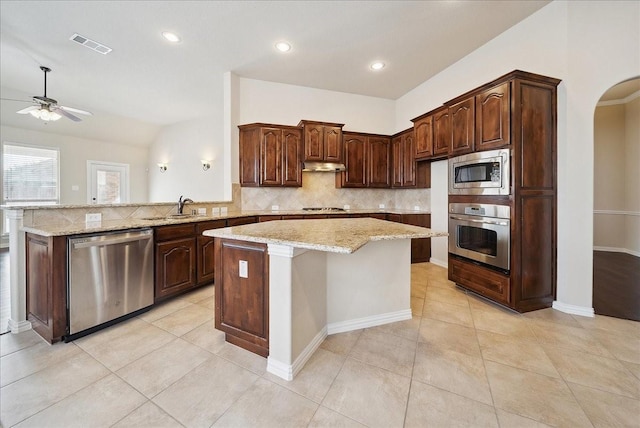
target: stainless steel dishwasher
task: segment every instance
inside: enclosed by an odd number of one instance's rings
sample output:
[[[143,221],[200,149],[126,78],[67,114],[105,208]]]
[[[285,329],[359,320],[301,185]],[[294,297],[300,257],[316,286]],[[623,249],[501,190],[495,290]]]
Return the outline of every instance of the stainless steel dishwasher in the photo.
[[[132,316],[154,304],[153,265],[154,267],[153,230],[147,228],[109,233],[78,236],[68,240],[68,290],[67,297],[68,319],[68,334],[64,341],[72,340],[114,323],[127,316]]]

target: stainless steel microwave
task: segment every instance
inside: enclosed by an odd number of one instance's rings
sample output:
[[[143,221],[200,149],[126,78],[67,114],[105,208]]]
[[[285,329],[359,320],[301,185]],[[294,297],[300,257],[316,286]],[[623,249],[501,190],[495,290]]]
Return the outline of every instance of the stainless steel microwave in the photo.
[[[510,195],[510,149],[501,149],[499,150],[485,151],[464,155],[449,159],[448,163],[449,167],[449,195]]]

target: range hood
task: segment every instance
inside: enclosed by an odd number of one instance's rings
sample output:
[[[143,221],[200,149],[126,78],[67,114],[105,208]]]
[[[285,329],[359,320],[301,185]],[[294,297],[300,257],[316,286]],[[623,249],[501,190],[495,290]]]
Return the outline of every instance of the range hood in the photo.
[[[345,171],[346,169],[345,165],[341,163],[319,162],[304,162],[304,166],[303,171],[308,172],[336,172]]]

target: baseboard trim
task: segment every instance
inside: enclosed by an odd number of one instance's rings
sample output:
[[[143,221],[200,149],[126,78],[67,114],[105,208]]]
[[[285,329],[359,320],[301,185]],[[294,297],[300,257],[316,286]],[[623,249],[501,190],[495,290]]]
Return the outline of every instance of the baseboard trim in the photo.
[[[8,330],[13,334],[17,334],[32,329],[32,324],[31,322],[26,320],[20,321],[15,321],[9,318],[8,323]]]
[[[624,248],[611,247],[599,246],[595,246],[593,247],[594,251],[601,251],[608,252],[625,253],[636,257],[640,257],[640,252],[639,252]]]
[[[339,333],[377,326],[399,321],[407,320],[412,318],[412,314],[411,309],[397,311],[368,317],[327,324],[327,332],[329,335]]]
[[[325,326],[311,341],[291,365],[275,360],[269,356],[267,359],[267,371],[279,377],[288,381],[294,380],[293,378],[304,366],[325,339],[327,335],[327,327]]]
[[[432,258],[430,258],[429,262],[435,265],[448,269],[448,261],[442,261],[438,259]]]
[[[566,313],[593,318],[595,315],[594,309],[592,308],[573,305],[568,304],[557,301],[553,302],[552,308]]]

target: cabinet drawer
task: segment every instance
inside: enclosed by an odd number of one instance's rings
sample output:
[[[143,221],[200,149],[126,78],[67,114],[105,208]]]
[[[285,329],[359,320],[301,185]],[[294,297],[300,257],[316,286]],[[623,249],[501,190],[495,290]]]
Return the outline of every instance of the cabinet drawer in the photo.
[[[155,229],[155,242],[176,239],[184,237],[192,237],[195,233],[195,225],[192,223],[188,224],[182,224],[170,226],[165,226],[159,227]]]
[[[449,280],[453,281],[462,286],[470,289],[491,299],[505,304],[509,304],[510,292],[510,277],[484,267],[449,256]]]

